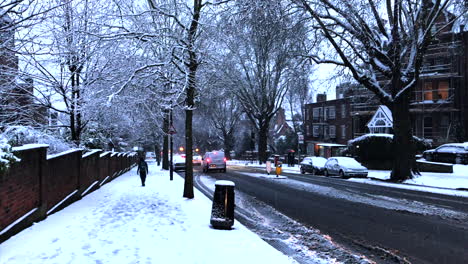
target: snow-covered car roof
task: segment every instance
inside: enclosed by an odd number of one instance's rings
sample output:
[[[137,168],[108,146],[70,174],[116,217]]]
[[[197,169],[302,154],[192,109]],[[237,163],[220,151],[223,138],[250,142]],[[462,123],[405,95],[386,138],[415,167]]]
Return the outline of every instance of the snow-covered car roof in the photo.
[[[468,151],[468,142],[463,142],[465,143],[450,143],[442,145],[439,147],[437,148],[446,147],[454,147],[461,148],[459,147],[463,148]]]
[[[363,165],[361,164],[353,158],[349,157],[332,157],[328,159],[335,159],[337,160],[339,165],[349,168],[357,167],[361,167]]]
[[[301,164],[307,164],[308,166],[307,161],[310,160],[311,160],[313,164],[314,165],[318,167],[324,167],[324,166],[326,162],[328,160],[322,157],[312,156],[308,157],[305,157]]]

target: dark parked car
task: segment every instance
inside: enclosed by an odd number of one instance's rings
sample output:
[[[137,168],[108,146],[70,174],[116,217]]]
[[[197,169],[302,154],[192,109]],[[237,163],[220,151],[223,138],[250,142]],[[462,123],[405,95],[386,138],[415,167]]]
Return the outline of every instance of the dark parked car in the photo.
[[[343,178],[347,178],[355,176],[356,177],[367,177],[368,173],[368,169],[360,164],[360,163],[353,158],[349,157],[332,157],[327,160],[325,167],[325,176],[338,175]]]
[[[423,152],[423,157],[428,161],[461,164],[468,164],[468,142],[463,143],[453,143],[445,144],[440,146],[435,149],[428,150]]]
[[[300,164],[300,172],[303,174],[307,173],[318,174],[323,174],[324,172],[324,167],[327,160],[328,159],[326,159],[322,157],[317,157],[313,156],[311,157],[305,157]]]

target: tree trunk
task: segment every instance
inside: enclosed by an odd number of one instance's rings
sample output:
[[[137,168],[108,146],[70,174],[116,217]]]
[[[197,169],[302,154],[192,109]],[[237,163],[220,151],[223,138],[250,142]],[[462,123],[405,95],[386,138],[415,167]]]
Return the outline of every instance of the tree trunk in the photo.
[[[393,124],[394,136],[393,140],[394,162],[391,174],[391,181],[397,182],[401,182],[407,179],[412,179],[412,167],[415,162],[413,162],[415,158],[414,153],[413,141],[409,108],[409,98],[406,96],[401,96],[402,99],[394,103],[392,108]]]
[[[161,158],[160,142],[158,139],[158,142],[154,145],[155,155],[156,156],[157,166],[160,166]]]
[[[169,129],[168,110],[164,110],[163,127],[164,134],[163,139],[163,150],[162,165],[162,169],[167,170],[169,169],[169,165],[168,146],[169,142],[168,137],[169,137],[168,133]]]
[[[230,152],[233,148],[233,135],[228,133],[224,133],[224,147],[225,157],[229,160],[231,159]]]
[[[193,110],[187,108],[186,113],[186,118],[185,122],[186,128],[185,134],[186,150],[186,167],[184,187],[183,197],[191,199],[194,198],[193,181],[193,149],[192,128]],[[193,103],[193,96],[191,100]],[[191,89],[188,89],[188,93],[189,91]],[[189,99],[189,97],[186,98]],[[192,93],[193,95],[193,90]]]
[[[183,197],[191,199],[194,198],[193,181],[193,137],[192,130],[193,110],[195,106],[194,102],[196,86],[196,73],[199,66],[196,51],[194,46],[196,38],[197,30],[199,24],[200,14],[202,6],[202,0],[194,0],[193,15],[188,33],[188,53],[189,57],[188,62],[188,82],[186,104],[186,118],[185,122],[186,128],[185,134],[186,148],[186,169],[185,176]]]
[[[260,164],[266,162],[267,158],[267,144],[269,125],[268,127],[269,122],[265,121],[260,127],[259,131],[258,148],[258,156]]]
[[[75,86],[76,92],[76,105],[75,109],[76,113],[76,138],[77,144],[78,146],[81,140],[81,136],[83,128],[82,121],[82,117],[81,113],[82,111],[81,106],[82,108],[81,102],[80,83],[79,78],[80,80],[80,73],[79,72],[75,73],[75,78],[76,88]]]
[[[74,142],[76,142],[76,132],[75,113],[76,111],[75,106],[76,108],[75,101],[75,88],[76,84],[75,83],[74,75],[72,72],[71,80],[72,92],[71,90],[70,115],[70,126],[71,140]]]

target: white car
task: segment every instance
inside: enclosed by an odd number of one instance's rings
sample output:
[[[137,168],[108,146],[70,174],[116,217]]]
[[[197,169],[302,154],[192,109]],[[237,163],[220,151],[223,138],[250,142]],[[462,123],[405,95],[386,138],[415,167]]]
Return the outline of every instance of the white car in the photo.
[[[154,152],[146,152],[146,160],[153,160],[157,157],[156,156]]]
[[[202,164],[202,159],[201,155],[194,155],[193,158],[193,166],[201,166]]]
[[[173,158],[173,171],[183,170],[184,172],[186,169],[186,160],[185,155],[174,155]]]
[[[368,173],[368,169],[360,164],[360,163],[353,158],[347,157],[330,157],[325,164],[325,176],[337,175],[343,178],[356,177],[367,177]]]

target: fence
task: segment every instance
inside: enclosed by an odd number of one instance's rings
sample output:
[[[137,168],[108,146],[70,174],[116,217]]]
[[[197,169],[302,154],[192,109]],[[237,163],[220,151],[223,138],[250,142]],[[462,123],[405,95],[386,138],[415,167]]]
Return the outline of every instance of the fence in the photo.
[[[82,149],[72,150],[51,156],[46,155],[47,145],[36,145],[14,148],[14,153],[21,161],[13,164],[7,172],[0,175],[0,243],[34,223],[65,207],[132,168],[137,163],[137,155],[133,153],[113,153],[96,150],[83,154]]]

